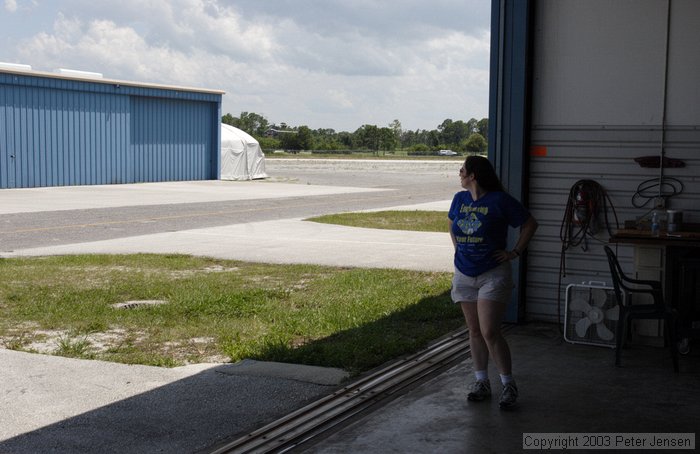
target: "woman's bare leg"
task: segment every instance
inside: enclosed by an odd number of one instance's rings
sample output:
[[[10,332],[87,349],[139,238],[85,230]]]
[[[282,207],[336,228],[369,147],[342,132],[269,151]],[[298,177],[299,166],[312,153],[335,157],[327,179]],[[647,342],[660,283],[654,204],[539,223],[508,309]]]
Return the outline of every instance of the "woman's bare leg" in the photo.
[[[489,350],[486,341],[482,335],[477,307],[478,302],[462,302],[460,305],[463,312],[469,333],[469,337],[471,354],[474,364],[475,370],[487,370],[488,366]]]
[[[483,340],[500,374],[505,375],[511,375],[512,369],[511,353],[508,344],[501,331],[501,327],[508,303],[504,303],[490,300],[479,300],[476,305],[476,309],[480,332],[480,336]]]

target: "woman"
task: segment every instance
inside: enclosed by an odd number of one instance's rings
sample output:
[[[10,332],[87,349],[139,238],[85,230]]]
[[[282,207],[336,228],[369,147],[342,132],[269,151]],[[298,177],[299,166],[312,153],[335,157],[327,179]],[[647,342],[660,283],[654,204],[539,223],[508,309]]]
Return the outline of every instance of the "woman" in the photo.
[[[453,301],[460,304],[467,324],[476,379],[468,395],[469,401],[481,401],[491,396],[491,390],[488,374],[488,360],[491,355],[499,372],[503,388],[499,404],[502,409],[514,408],[519,391],[512,376],[510,350],[500,328],[511,294],[513,285],[510,261],[519,259],[537,229],[537,222],[523,205],[505,191],[488,159],[478,156],[469,156],[460,170],[461,185],[465,190],[455,194],[449,213],[449,228],[455,251],[454,261],[455,267],[451,295]],[[520,236],[511,250],[507,249],[507,238],[508,226],[520,227]]]

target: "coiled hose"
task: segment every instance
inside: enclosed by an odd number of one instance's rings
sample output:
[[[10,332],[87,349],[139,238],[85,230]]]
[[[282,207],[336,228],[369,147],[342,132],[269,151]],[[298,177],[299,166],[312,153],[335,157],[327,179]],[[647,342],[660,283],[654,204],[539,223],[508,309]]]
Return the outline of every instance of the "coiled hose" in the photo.
[[[608,206],[612,211],[615,221],[615,228],[619,228],[619,221],[613,204],[604,188],[594,180],[583,179],[576,182],[570,189],[563,219],[560,228],[560,238],[562,242],[560,261],[559,278],[557,299],[558,303],[558,315],[559,325],[561,331],[561,291],[562,277],[566,275],[565,258],[566,250],[581,245],[583,251],[588,251],[588,237],[601,243],[606,243],[594,236],[600,231],[601,225],[600,213],[603,213],[603,223],[611,237],[613,233],[608,216]]]

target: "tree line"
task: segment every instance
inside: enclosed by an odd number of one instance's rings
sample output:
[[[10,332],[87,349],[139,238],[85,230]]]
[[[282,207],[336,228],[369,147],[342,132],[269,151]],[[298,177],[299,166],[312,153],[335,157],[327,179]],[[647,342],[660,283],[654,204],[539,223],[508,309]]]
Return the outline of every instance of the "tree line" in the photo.
[[[238,118],[228,113],[222,117],[222,122],[240,129],[253,136],[259,141],[262,148],[267,150],[282,149],[291,151],[308,150],[318,150],[328,152],[335,152],[351,150],[379,153],[392,152],[400,149],[412,154],[432,154],[441,149],[449,149],[461,154],[472,153],[485,153],[487,149],[488,125],[488,118],[478,120],[473,118],[467,121],[446,119],[433,130],[404,130],[399,120],[395,120],[385,127],[365,124],[353,132],[338,132],[333,129],[311,129],[307,126],[291,126],[284,123],[277,124],[271,123],[263,116],[252,112],[242,112]]]

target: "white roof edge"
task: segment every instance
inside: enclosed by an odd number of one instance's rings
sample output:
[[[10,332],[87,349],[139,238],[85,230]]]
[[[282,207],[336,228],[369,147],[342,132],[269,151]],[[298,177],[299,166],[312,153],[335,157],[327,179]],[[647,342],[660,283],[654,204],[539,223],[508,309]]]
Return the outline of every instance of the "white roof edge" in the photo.
[[[79,77],[91,79],[103,79],[103,74],[101,73],[84,71],[71,69],[62,68],[58,68],[55,72],[62,75]]]
[[[23,71],[21,72],[31,71],[32,67],[30,65],[13,63],[5,62],[0,62],[0,69],[4,69],[12,71],[12,70]]]
[[[151,83],[142,83],[115,79],[97,78],[87,77],[83,75],[79,76],[74,76],[67,74],[61,74],[20,68],[16,69],[0,66],[0,73],[5,73],[27,75],[32,75],[49,78],[82,81],[88,81],[97,83],[147,88],[168,89],[174,90],[196,92],[203,93],[220,94],[222,95],[226,93],[224,90],[212,89],[161,84]],[[27,65],[19,65],[22,66],[29,66]]]

